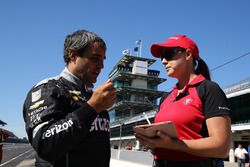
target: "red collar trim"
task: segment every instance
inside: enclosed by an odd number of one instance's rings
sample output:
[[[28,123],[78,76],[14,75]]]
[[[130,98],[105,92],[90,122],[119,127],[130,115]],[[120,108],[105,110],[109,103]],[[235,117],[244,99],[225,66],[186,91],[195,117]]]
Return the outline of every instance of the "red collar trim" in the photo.
[[[191,82],[186,85],[185,84],[185,88],[184,86],[182,93],[183,92],[189,87],[201,82],[205,80],[206,78],[202,75],[200,74],[194,78]],[[177,88],[177,86],[178,82],[174,87],[173,89],[176,90]]]

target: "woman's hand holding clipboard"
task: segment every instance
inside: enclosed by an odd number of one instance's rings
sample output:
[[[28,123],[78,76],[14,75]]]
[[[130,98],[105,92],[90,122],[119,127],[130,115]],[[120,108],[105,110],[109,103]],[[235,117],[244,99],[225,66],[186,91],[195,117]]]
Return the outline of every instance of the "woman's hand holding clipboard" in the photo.
[[[160,132],[165,134],[171,137],[172,138],[178,138],[177,135],[176,129],[174,124],[170,121],[166,121],[166,122],[155,123],[151,124],[138,125],[134,127],[133,128],[134,132],[141,135],[152,138],[157,138],[157,132],[160,131]]]

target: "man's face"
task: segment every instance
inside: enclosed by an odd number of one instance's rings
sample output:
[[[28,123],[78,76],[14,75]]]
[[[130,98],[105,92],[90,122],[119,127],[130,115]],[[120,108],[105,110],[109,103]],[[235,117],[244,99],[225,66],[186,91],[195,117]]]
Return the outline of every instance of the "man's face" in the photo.
[[[104,66],[103,61],[104,63],[105,55],[105,50],[104,48],[100,46],[99,42],[95,42],[87,48],[82,54],[80,58],[79,55],[76,59],[75,64],[75,74],[74,74],[87,84],[92,84],[96,82],[97,80],[97,78],[101,71]]]

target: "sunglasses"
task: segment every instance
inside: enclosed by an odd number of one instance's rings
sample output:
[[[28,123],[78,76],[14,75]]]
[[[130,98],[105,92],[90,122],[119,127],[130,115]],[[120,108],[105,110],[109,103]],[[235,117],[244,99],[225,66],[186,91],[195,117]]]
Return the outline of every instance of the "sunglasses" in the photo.
[[[187,50],[183,48],[179,48],[180,47],[176,48],[167,48],[169,49],[163,48],[161,56],[160,55],[161,60],[166,59],[167,61],[174,60],[172,59],[176,56],[174,55],[180,54],[186,51]]]

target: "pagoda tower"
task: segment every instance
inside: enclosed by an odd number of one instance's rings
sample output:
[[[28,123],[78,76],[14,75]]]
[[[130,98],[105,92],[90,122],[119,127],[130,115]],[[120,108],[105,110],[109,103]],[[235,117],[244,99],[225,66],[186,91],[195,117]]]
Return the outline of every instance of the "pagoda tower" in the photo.
[[[109,109],[110,120],[111,124],[111,144],[114,148],[123,147],[130,145],[138,145],[134,136],[133,127],[135,125],[148,123],[146,119],[147,116],[152,123],[155,114],[158,109],[158,100],[165,92],[158,90],[158,85],[167,80],[163,78],[159,78],[160,71],[156,70],[148,69],[156,60],[152,59],[129,55],[131,54],[129,52],[125,52],[122,57],[114,67],[109,74],[109,77],[113,82],[116,89],[116,101],[114,105]]]

